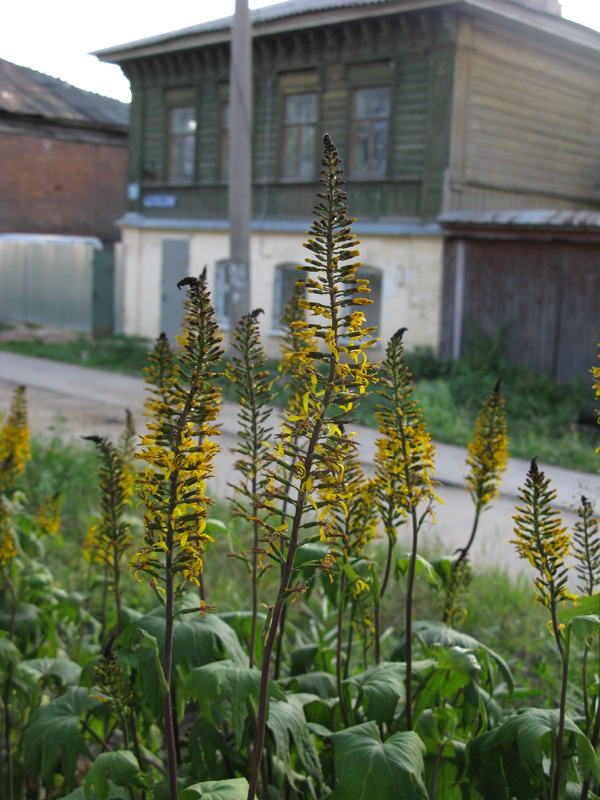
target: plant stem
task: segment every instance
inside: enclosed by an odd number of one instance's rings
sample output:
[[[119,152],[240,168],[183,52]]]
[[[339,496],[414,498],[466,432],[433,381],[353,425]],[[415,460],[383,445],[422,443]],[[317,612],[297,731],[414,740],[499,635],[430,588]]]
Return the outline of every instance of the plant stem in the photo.
[[[417,545],[418,539],[418,523],[414,507],[411,511],[413,529],[412,550],[409,570],[406,603],[406,711],[407,727],[408,731],[413,730],[412,689],[412,621],[413,599],[416,568]]]
[[[556,748],[554,768],[553,795],[552,793],[553,800],[559,800],[561,767],[564,736],[564,727],[566,708],[566,700],[568,677],[568,668],[570,645],[570,627],[565,628],[565,635],[564,648],[559,645],[561,653],[563,666],[559,715],[559,723],[556,741]],[[552,623],[557,643],[560,643],[560,630],[557,619],[555,603],[551,602]]]
[[[390,577],[393,552],[395,541],[392,537],[388,535],[388,547],[385,571],[383,580],[379,592],[379,601],[376,605],[374,611],[375,641],[375,660],[376,664],[380,663],[381,657],[380,647],[381,625],[380,619],[381,615],[381,603]]]
[[[596,708],[593,731],[590,741],[594,752],[596,751],[600,737],[600,694],[596,701]],[[591,783],[591,781],[588,777],[582,784],[582,791],[580,796],[580,800],[587,800],[588,795]],[[599,658],[600,656],[600,634],[599,632],[598,641]]]
[[[340,580],[340,584],[338,604],[337,623],[336,665],[336,677],[338,696],[342,718],[346,729],[350,726],[346,707],[343,695],[342,678],[342,655],[343,633],[344,598],[346,582],[346,573],[342,569]]]
[[[454,583],[457,579],[459,569],[461,564],[466,558],[474,540],[478,526],[481,510],[477,505],[470,537],[465,548],[459,548],[460,555],[453,565],[448,582],[448,596],[446,604],[444,608],[442,620],[445,624],[448,624],[451,612],[450,606],[452,602],[452,597],[454,590]]]
[[[256,792],[264,742],[268,700],[268,685],[272,655],[282,613],[293,570],[294,562],[299,541],[300,526],[302,521],[307,492],[306,488],[299,488],[293,520],[287,556],[282,571],[281,581],[263,654],[256,739],[249,784],[248,800],[254,800]],[[308,444],[305,460],[305,469],[306,479],[310,476],[317,444],[322,427],[325,413],[330,404],[332,389],[327,387],[323,398],[320,415],[316,422]],[[335,366],[330,362],[329,387],[333,385]]]
[[[174,617],[174,594],[173,577],[171,572],[173,537],[172,531],[169,525],[168,538],[171,540],[167,542],[168,550],[166,559],[165,608],[166,623],[163,670],[168,689],[163,696],[163,711],[165,742],[167,751],[169,784],[171,800],[177,800],[178,796],[177,777],[177,757],[173,721],[171,695],[171,682],[173,643]]]
[[[13,800],[13,786],[12,763],[12,757],[10,737],[11,737],[10,710],[10,696],[12,680],[12,665],[9,665],[7,672],[3,699],[5,724],[4,725],[4,730],[6,746],[6,769],[7,791],[7,800]]]
[[[441,759],[443,750],[443,742],[440,742],[437,750],[433,773],[432,780],[430,795],[430,800],[435,800],[436,791],[439,768],[441,763]]]

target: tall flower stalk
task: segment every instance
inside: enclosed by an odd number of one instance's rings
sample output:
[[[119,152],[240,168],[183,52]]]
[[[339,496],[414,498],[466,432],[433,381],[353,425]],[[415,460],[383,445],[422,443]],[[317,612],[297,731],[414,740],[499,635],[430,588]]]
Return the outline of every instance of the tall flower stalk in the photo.
[[[240,443],[234,452],[239,456],[234,467],[241,473],[241,481],[234,486],[235,494],[233,502],[236,514],[244,517],[252,524],[253,538],[250,563],[251,567],[252,617],[249,647],[249,666],[254,667],[258,606],[259,562],[260,558],[259,543],[261,532],[258,506],[256,497],[263,480],[261,474],[269,446],[268,439],[272,429],[266,426],[271,413],[272,388],[273,382],[266,367],[267,360],[264,348],[260,341],[258,318],[263,309],[258,309],[242,318],[234,332],[232,346],[240,354],[230,358],[226,375],[239,397],[240,405],[238,415]]]
[[[306,388],[300,408],[287,414],[271,454],[272,468],[267,474],[268,480],[261,495],[262,508],[271,515],[272,522],[262,521],[271,556],[281,565],[280,587],[268,621],[263,657],[255,749],[252,758],[248,800],[253,800],[256,793],[265,735],[271,660],[284,606],[303,590],[302,584],[293,585],[295,556],[303,541],[330,541],[343,533],[336,528],[332,510],[345,507],[348,498],[344,485],[344,461],[349,446],[355,446],[342,427],[351,417],[352,407],[364,393],[369,381],[369,369],[365,349],[373,342],[364,329],[365,319],[360,307],[369,303],[367,282],[356,278],[356,240],[351,231],[352,220],[347,215],[340,159],[330,137],[325,135],[320,200],[314,211],[315,217],[306,246],[312,255],[301,268],[305,274],[301,287],[306,289],[308,299],[300,299],[299,307],[307,312],[307,319],[294,321],[291,326],[306,346],[290,353],[287,359],[295,379]],[[287,512],[280,513],[285,502]],[[312,517],[305,522],[308,510]]]
[[[106,599],[109,581],[111,578],[115,598],[117,618],[116,623],[117,636],[121,631],[121,558],[131,545],[130,525],[124,518],[128,497],[130,493],[130,481],[125,458],[109,440],[98,436],[84,437],[94,443],[98,450],[101,458],[100,475],[100,501],[101,513],[100,520],[93,528],[95,558],[105,565],[105,583],[102,624],[104,629],[106,621]]]
[[[159,339],[153,352],[147,373],[151,393],[148,409],[152,419],[137,456],[147,463],[138,483],[146,510],[144,521],[144,543],[130,564],[137,576],[146,578],[164,606],[166,625],[163,659],[163,669],[168,690],[163,697],[164,726],[169,765],[170,798],[177,798],[176,748],[170,687],[172,670],[173,632],[176,594],[188,583],[199,586],[203,567],[203,549],[210,536],[205,532],[207,511],[210,501],[205,492],[205,482],[213,473],[213,459],[219,448],[212,438],[220,432],[213,425],[219,412],[220,389],[213,384],[218,375],[214,370],[222,354],[221,340],[203,275],[202,279],[186,278],[177,285],[189,289],[183,322],[183,331],[179,339],[181,351],[174,356],[163,333]],[[205,605],[201,602],[196,611],[203,611]]]
[[[6,491],[24,471],[27,463],[31,457],[30,436],[28,422],[26,391],[25,386],[18,386],[12,397],[9,414],[0,431],[0,491]]]
[[[558,728],[551,765],[551,800],[558,800],[563,749],[570,640],[570,627],[566,628],[564,638],[557,616],[558,604],[577,597],[568,592],[567,583],[568,576],[565,561],[569,551],[570,537],[562,522],[560,514],[551,506],[556,497],[556,491],[550,488],[550,480],[540,471],[535,457],[531,462],[524,487],[519,489],[518,498],[521,504],[515,508],[518,513],[514,516],[516,540],[512,540],[520,557],[528,560],[537,573],[535,580],[536,603],[542,603],[550,612],[552,632],[562,661],[562,679]]]
[[[475,512],[471,533],[466,545],[457,551],[458,556],[454,562],[449,576],[446,599],[443,610],[443,621],[452,625],[457,591],[468,555],[475,538],[481,513],[498,495],[502,477],[506,469],[508,457],[508,443],[504,399],[500,390],[499,380],[480,410],[468,449],[467,464],[470,470],[465,483],[475,506]]]
[[[575,567],[578,579],[577,589],[583,596],[590,597],[597,593],[600,586],[600,526],[592,504],[586,497],[582,495],[581,502],[577,510],[578,519],[574,526],[572,538],[573,552],[575,559]],[[600,697],[596,698],[595,711],[593,718],[594,723],[592,729],[592,708],[588,696],[588,657],[594,640],[590,637],[585,643],[582,666],[582,678],[583,700],[585,715],[585,733],[590,739],[592,746],[596,751],[600,737]],[[590,780],[586,779],[582,785],[581,800],[585,800],[589,794]],[[600,657],[600,632],[597,639],[598,653]],[[600,595],[598,601],[598,613],[600,613]]]
[[[412,532],[412,548],[408,574],[406,602],[406,717],[408,730],[413,728],[412,689],[412,616],[418,540],[419,533],[426,518],[433,513],[433,503],[436,498],[434,481],[432,477],[435,448],[421,418],[421,412],[412,396],[414,386],[405,359],[402,339],[406,328],[401,328],[391,339],[386,349],[386,356],[381,366],[379,394],[383,401],[376,412],[381,438],[377,440],[376,467],[376,479],[378,483],[378,502],[388,538],[388,552],[386,567],[379,594],[379,605],[382,600],[388,583],[393,551],[396,539],[396,527],[399,522],[409,520]],[[380,632],[379,607],[376,607],[376,660],[380,661],[379,640]]]
[[[352,644],[353,622],[360,616],[365,628],[369,625],[364,612],[367,604],[362,602],[365,594],[372,594],[372,586],[356,571],[357,561],[365,558],[365,547],[376,537],[378,517],[375,502],[375,481],[366,479],[356,452],[352,449],[347,453],[344,480],[348,495],[348,501],[345,508],[337,508],[335,512],[336,519],[336,528],[344,534],[332,543],[331,553],[328,557],[334,565],[337,561],[339,574],[337,612],[336,679],[341,712],[345,725],[350,725],[343,692],[342,681],[347,676]],[[348,606],[350,610],[347,645],[344,652],[344,616]]]

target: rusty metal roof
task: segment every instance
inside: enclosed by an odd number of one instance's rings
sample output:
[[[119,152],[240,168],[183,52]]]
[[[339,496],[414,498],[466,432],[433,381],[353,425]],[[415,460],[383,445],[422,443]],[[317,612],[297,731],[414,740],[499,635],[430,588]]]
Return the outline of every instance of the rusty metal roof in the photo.
[[[533,12],[532,22],[546,20],[559,24],[562,34],[569,38],[579,39],[578,31],[590,33],[597,47],[597,32],[562,17],[549,9],[554,7],[554,0],[502,0],[498,3],[485,0],[288,0],[283,2],[251,11],[252,25],[258,35],[261,28],[270,28],[269,24],[304,15],[372,8],[376,6],[380,13],[387,5],[392,13],[443,6],[458,5],[486,8],[492,13]],[[99,50],[93,53],[102,60],[115,62],[136,56],[135,51],[150,48],[158,51],[163,44],[173,45],[179,40],[194,40],[205,37],[221,33],[224,39],[228,39],[233,17],[229,16]]]
[[[528,210],[508,210],[482,211],[462,210],[445,212],[438,217],[438,222],[445,226],[456,226],[493,227],[498,228],[515,227],[524,229],[531,228],[563,229],[576,230],[600,230],[600,211],[584,210],[569,210],[532,209]]]
[[[81,123],[87,126],[92,125],[126,127],[129,122],[129,106],[117,100],[76,88],[61,80],[22,66],[0,59],[0,112],[56,120],[67,120],[73,123]]]

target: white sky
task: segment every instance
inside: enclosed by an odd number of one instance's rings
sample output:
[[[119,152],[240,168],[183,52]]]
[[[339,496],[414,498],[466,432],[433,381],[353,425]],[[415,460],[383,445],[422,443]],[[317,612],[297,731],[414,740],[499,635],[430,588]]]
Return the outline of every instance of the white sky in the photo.
[[[101,63],[88,52],[230,15],[234,9],[234,0],[118,0],[102,0],[94,4],[76,0],[8,0],[0,30],[0,58],[61,78],[75,86],[126,101],[130,100],[129,85],[117,66]],[[563,16],[600,31],[600,0],[562,0]],[[250,0],[251,9],[270,5],[279,0]]]

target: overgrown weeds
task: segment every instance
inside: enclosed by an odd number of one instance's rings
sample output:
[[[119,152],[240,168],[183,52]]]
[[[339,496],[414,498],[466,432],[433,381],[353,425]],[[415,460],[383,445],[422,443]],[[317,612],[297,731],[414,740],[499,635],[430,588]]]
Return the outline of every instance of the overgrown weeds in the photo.
[[[597,545],[598,521],[591,501],[583,497],[574,536],[582,598],[569,591],[565,559],[572,538],[553,505],[555,493],[534,458],[523,483],[514,519],[514,545],[533,573],[533,586],[480,582],[468,557],[481,513],[495,500],[506,463],[506,414],[499,380],[487,385],[469,449],[466,487],[473,502],[473,523],[458,551],[424,556],[421,542],[436,512],[435,449],[419,406],[404,351],[404,328],[392,337],[376,376],[378,437],[375,478],[366,480],[356,456],[355,415],[371,389],[375,371],[365,355],[373,341],[362,308],[370,302],[346,208],[340,160],[331,139],[325,138],[321,191],[294,307],[287,311],[281,368],[289,389],[282,421],[270,418],[270,384],[255,311],[241,320],[236,330],[237,357],[227,375],[240,391],[239,473],[233,486],[235,521],[215,522],[210,490],[220,396],[217,380],[220,338],[203,275],[181,282],[188,293],[178,351],[161,335],[148,359],[149,422],[137,456],[146,463],[136,480],[143,521],[133,515],[131,429],[118,444],[91,435],[90,450],[98,453],[100,494],[95,518],[69,568],[87,576],[88,587],[74,591],[60,586],[48,555],[60,556],[61,487],[32,503],[21,490],[30,456],[25,391],[20,387],[0,431],[0,690],[2,701],[2,794],[10,800],[39,796],[108,800],[114,797],[225,800],[330,800],[401,797],[424,800],[585,800],[600,787],[600,703],[597,680],[600,621]],[[410,551],[397,552],[402,526]],[[600,369],[596,370],[595,392],[600,397]],[[379,526],[385,546],[375,543]]]

